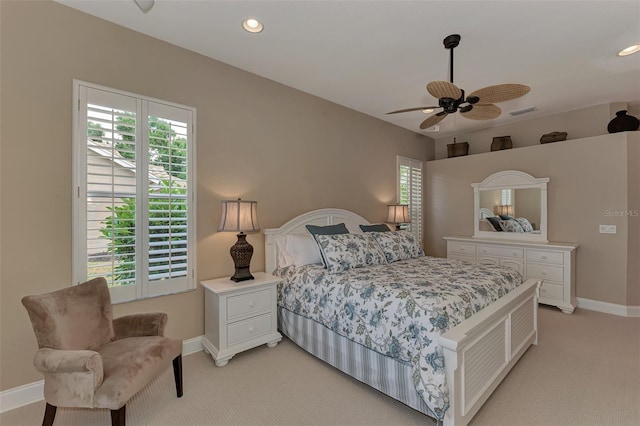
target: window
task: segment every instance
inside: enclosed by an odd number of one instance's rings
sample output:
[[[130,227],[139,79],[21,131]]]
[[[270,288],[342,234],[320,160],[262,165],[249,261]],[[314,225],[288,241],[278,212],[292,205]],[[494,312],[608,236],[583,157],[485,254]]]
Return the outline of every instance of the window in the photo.
[[[74,162],[74,243],[73,279],[76,284],[100,276],[107,278],[113,302],[122,302],[195,289],[195,196],[194,191],[195,109],[74,80]]]
[[[511,189],[502,189],[501,192],[501,205],[505,206],[508,205],[512,205],[512,196],[513,190]]]
[[[423,237],[422,206],[423,161],[397,156],[398,189],[398,203],[409,205],[409,209],[411,218],[411,222],[407,227],[421,242]]]

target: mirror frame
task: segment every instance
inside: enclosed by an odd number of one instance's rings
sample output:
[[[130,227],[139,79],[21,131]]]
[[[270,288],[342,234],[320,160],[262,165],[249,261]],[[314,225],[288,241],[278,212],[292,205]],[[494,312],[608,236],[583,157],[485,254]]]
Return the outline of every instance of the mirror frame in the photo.
[[[508,170],[495,173],[489,176],[480,183],[472,183],[474,194],[474,238],[481,238],[528,241],[548,242],[547,237],[547,185],[550,178],[536,178],[524,172],[513,170]],[[480,191],[486,190],[509,189],[536,189],[540,189],[540,233],[533,234],[529,233],[500,232],[494,231],[482,231],[479,229],[480,217]]]

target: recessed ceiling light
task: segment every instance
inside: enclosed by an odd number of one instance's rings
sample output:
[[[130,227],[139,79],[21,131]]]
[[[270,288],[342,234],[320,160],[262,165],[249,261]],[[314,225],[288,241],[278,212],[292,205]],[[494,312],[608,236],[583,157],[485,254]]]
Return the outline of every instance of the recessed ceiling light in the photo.
[[[625,56],[630,55],[639,51],[640,51],[640,46],[639,44],[635,44],[624,49],[619,52],[618,51],[618,56]]]
[[[243,21],[242,26],[246,31],[253,33],[258,33],[262,31],[264,27],[262,23],[256,19],[254,18],[250,18]]]
[[[435,110],[431,108],[426,108],[428,109],[423,109],[422,112],[426,114],[431,113]]]

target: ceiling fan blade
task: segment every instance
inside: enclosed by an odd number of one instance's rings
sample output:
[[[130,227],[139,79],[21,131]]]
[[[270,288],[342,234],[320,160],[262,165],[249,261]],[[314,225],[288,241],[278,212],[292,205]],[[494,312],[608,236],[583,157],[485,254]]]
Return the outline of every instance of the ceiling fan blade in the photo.
[[[461,112],[462,116],[468,119],[479,120],[486,120],[496,118],[501,115],[501,110],[498,106],[491,104],[486,105],[473,105],[473,108],[470,110],[465,112]]]
[[[445,81],[433,81],[427,84],[427,91],[434,97],[438,99],[445,98],[458,99],[462,94],[461,90],[456,86],[452,83]]]
[[[443,119],[449,114],[443,111],[442,111],[424,120],[420,125],[420,129],[426,129],[433,126],[443,120]]]
[[[530,87],[522,84],[499,84],[497,85],[489,86],[475,91],[467,96],[467,99],[476,97],[480,100],[476,103],[483,104],[491,104],[511,100],[525,95],[530,91]]]
[[[408,112],[421,110],[428,109],[432,109],[439,108],[439,106],[421,106],[423,107],[418,107],[403,109],[385,113],[388,114],[392,114]]]

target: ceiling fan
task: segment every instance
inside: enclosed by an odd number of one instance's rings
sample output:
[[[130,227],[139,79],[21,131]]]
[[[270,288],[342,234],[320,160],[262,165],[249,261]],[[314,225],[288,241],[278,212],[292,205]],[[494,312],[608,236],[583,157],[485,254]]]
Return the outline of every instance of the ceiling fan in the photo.
[[[459,44],[461,38],[460,34],[453,34],[446,37],[443,41],[445,48],[450,50],[450,82],[444,81],[433,81],[427,84],[427,92],[438,99],[438,106],[425,106],[403,109],[386,113],[393,114],[429,109],[443,108],[443,110],[425,119],[420,125],[420,129],[426,129],[433,126],[441,121],[448,115],[459,111],[463,117],[475,120],[486,120],[496,118],[501,114],[501,109],[493,104],[510,100],[526,95],[530,90],[530,86],[521,84],[501,84],[485,87],[475,91],[466,97],[464,91],[453,84],[453,51]]]

